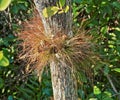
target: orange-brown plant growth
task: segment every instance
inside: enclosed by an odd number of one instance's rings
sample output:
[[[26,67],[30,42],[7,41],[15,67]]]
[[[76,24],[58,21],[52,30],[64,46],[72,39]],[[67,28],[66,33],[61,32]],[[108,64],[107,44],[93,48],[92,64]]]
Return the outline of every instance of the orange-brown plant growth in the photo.
[[[28,22],[24,22],[23,25],[24,26],[22,30],[19,35],[19,39],[22,40],[21,45],[22,45],[22,49],[20,54],[20,58],[25,60],[27,63],[28,64],[40,74],[40,73],[45,66],[52,60],[58,61],[59,59],[59,57],[64,59],[69,66],[76,71],[82,70],[82,68],[85,69],[88,67],[81,67],[85,65],[88,66],[86,63],[92,60],[90,59],[92,54],[91,51],[91,44],[87,41],[91,38],[85,35],[85,31],[79,31],[76,35],[72,37],[68,37],[68,36],[62,33],[55,34],[57,35],[55,36],[48,37],[45,35],[44,28],[42,22],[39,17],[36,16],[29,21]]]

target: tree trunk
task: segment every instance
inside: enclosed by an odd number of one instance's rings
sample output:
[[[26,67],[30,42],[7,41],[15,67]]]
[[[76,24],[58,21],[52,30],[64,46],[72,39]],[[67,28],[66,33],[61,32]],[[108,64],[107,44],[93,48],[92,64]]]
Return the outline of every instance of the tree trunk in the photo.
[[[57,63],[56,64],[53,60],[53,63],[52,61],[50,65],[51,71],[52,80],[53,90],[54,96],[54,100],[77,100],[77,95],[76,86],[76,82],[73,76],[72,77],[72,73],[68,66],[63,62],[65,61],[60,61]]]
[[[51,74],[52,84],[53,90],[54,100],[77,100],[77,89],[75,77],[74,78],[73,73],[71,69],[70,70],[70,66],[67,65],[63,59],[58,58],[59,60],[57,62],[53,61],[52,60],[50,64]],[[70,36],[72,35],[72,27],[71,29],[72,24],[72,20],[71,5],[71,0],[66,0],[66,6],[67,4],[70,8],[70,10],[66,13],[61,14],[57,14],[52,17],[46,19],[42,14],[42,9],[43,11],[44,7],[55,5],[57,4],[55,3],[59,1],[57,0],[34,0],[34,2],[40,15],[40,17],[42,20],[44,27],[46,35],[45,33],[46,36],[54,35],[60,32],[62,32]]]

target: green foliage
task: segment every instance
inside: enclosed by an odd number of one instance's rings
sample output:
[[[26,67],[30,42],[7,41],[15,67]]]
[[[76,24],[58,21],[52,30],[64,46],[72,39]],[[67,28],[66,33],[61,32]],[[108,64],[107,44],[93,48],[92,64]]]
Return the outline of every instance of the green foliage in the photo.
[[[65,0],[59,0],[59,1],[56,6],[53,6],[47,7],[43,9],[43,13],[44,17],[46,17],[47,18],[52,16],[56,14],[56,13],[60,14],[65,13],[67,13],[69,9],[69,6],[67,4],[65,8],[64,5],[65,7]]]
[[[73,0],[72,8],[73,10],[73,23],[75,28],[79,27],[84,26],[85,30],[90,29],[89,33],[94,39],[95,48],[95,52],[99,55],[100,60],[101,61],[96,64],[98,65],[92,65],[92,67],[94,71],[92,74],[94,75],[93,85],[90,85],[89,81],[90,79],[87,74],[82,71],[78,74],[78,76],[81,81],[78,81],[78,95],[81,100],[119,100],[118,96],[120,93],[120,57],[120,2],[117,0]],[[6,11],[0,12],[0,99],[3,100],[49,100],[52,96],[52,88],[50,76],[50,72],[47,73],[49,74],[44,73],[42,77],[42,82],[40,83],[38,82],[38,78],[34,76],[33,72],[29,75],[28,73],[28,75],[23,72],[23,69],[20,63],[16,62],[16,55],[18,51],[16,47],[17,43],[16,39],[17,39],[15,35],[20,29],[21,22],[26,20],[33,15],[30,13],[33,11],[32,7],[33,3],[29,0],[12,0],[12,2]],[[56,4],[56,6],[49,7],[44,9],[43,13],[45,17],[49,17],[55,15],[56,13],[60,14],[61,13],[66,13],[69,9],[69,7],[65,5],[65,0],[59,0],[58,4]],[[105,76],[109,75],[115,88],[116,88],[118,93],[115,93],[107,77]],[[4,10],[8,5],[8,3],[5,8],[3,6]],[[1,7],[0,5],[0,11],[1,9],[2,5]]]
[[[16,47],[17,43],[15,34],[19,31],[19,26],[20,28],[21,21],[25,20],[30,16],[31,16],[32,9],[30,7],[32,3],[25,0],[12,0],[12,2],[9,7],[5,11],[1,12],[0,13],[0,99],[3,100],[12,100],[17,93],[16,86],[20,86],[21,83],[18,82],[23,82],[19,76],[21,75],[20,69],[16,63],[15,59],[16,57],[17,49]],[[8,0],[5,3],[5,0],[3,0],[5,4]],[[1,4],[0,7],[2,7]],[[17,8],[14,7],[17,6]]]
[[[16,88],[20,91],[17,93],[17,94],[16,98],[19,99],[17,98],[24,100],[22,99],[29,100],[50,100],[50,97],[52,97],[52,85],[50,79],[51,79],[50,76],[49,76],[45,73],[44,72],[42,82],[40,83],[38,82],[38,78],[34,76],[29,77],[28,81],[27,81],[20,86]]]
[[[61,8],[65,5],[65,0],[59,0],[60,9]]]
[[[0,80],[0,90],[4,85],[4,81],[1,77]]]
[[[29,4],[28,0],[27,1],[25,0],[13,0],[11,10],[12,15],[13,14],[20,14],[20,12],[22,9],[21,16],[23,13],[26,14],[24,13],[25,11],[27,15],[28,14],[30,13],[32,9],[27,8],[30,7],[30,2]],[[21,19],[23,19],[22,17]],[[24,17],[25,17],[25,16],[24,15]],[[27,17],[27,16],[26,15],[26,17]],[[20,16],[20,15],[19,15],[19,16]]]
[[[112,70],[120,73],[120,68],[115,68]]]
[[[94,94],[97,95],[101,93],[100,89],[96,86],[95,85],[93,91],[94,89]]]
[[[51,6],[53,7],[48,7],[43,9],[43,13],[44,17],[47,17],[45,18],[50,17],[54,15],[58,12],[59,8],[55,6]]]
[[[6,9],[9,5],[11,2],[11,0],[0,0],[0,11],[2,11]]]
[[[118,96],[120,91],[119,84],[120,78],[119,80],[120,74],[119,75],[120,69],[120,40],[120,22],[119,24],[120,16],[120,2],[116,0],[73,0],[73,15],[74,19],[73,19],[75,27],[82,27],[82,26],[87,29],[90,29],[90,34],[94,39],[94,43],[96,44],[96,48],[95,52],[99,53],[100,61],[98,64],[99,65],[93,65],[94,69],[94,83],[95,85],[93,93],[91,93],[87,90],[90,89],[92,92],[92,90],[88,85],[84,84],[86,86],[83,86],[85,90],[83,90],[89,92],[86,94],[87,100],[90,99],[91,100],[118,100]],[[116,94],[107,78],[106,77],[108,74],[113,82],[113,84],[117,90],[118,92],[118,94],[115,98],[114,95]],[[82,100],[86,100],[85,98],[82,98]],[[108,94],[112,94],[110,95],[108,97]]]
[[[3,55],[3,51],[0,51],[0,66],[4,66],[4,67],[9,65],[9,60]]]

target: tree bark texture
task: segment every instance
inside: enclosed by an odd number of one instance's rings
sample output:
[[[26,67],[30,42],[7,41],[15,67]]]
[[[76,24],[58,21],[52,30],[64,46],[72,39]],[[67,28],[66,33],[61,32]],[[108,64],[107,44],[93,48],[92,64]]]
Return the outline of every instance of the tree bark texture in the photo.
[[[66,0],[66,6],[67,4],[70,8],[70,10],[66,13],[60,14],[56,14],[52,17],[46,19],[43,15],[42,12],[45,7],[56,5],[56,2],[60,1],[58,0],[34,0],[34,2],[36,6],[41,18],[45,29],[46,35],[49,35],[54,34],[54,35],[58,33],[59,32],[64,30],[64,34],[65,33],[69,35],[73,34],[72,33],[72,29],[71,31],[72,27],[72,20],[71,5],[71,0]]]
[[[63,59],[59,59],[58,57],[59,60],[57,62],[53,61],[52,60],[50,64],[51,74],[52,84],[53,90],[54,100],[77,100],[77,89],[75,77],[74,77],[71,68],[70,70],[70,66],[67,65]],[[38,11],[40,15],[41,20],[42,20],[45,31],[45,36],[54,35],[60,32],[62,32],[68,35],[69,36],[71,36],[72,32],[72,27],[71,29],[72,24],[72,20],[71,5],[71,0],[66,0],[66,6],[67,4],[70,8],[70,10],[66,13],[61,14],[57,14],[49,18],[44,18],[43,13],[42,15],[42,10],[46,7],[56,5],[56,2],[58,2],[58,0],[34,0],[34,2]]]
[[[76,84],[75,78],[76,77],[72,76],[72,73],[70,69],[64,62],[65,61],[60,61],[57,63],[56,64],[53,60],[53,63],[52,61],[50,65],[51,67],[50,66],[51,70],[52,82],[53,88],[54,100],[77,100],[77,94],[76,87],[77,89]]]

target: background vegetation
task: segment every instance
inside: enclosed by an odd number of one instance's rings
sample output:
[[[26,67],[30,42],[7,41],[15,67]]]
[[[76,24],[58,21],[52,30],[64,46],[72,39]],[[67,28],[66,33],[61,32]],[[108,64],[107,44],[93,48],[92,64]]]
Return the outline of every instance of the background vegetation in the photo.
[[[95,45],[95,51],[99,56],[101,61],[96,63],[98,64],[90,66],[94,69],[93,75],[94,75],[93,83],[95,84],[90,85],[88,81],[89,81],[89,79],[86,74],[81,73],[80,76],[81,82],[78,83],[78,91],[79,99],[82,100],[120,100],[120,1],[118,0],[73,0],[72,6],[73,12],[73,26],[76,28],[82,27],[83,25],[86,30],[90,29],[90,33],[89,34],[93,36]],[[17,45],[18,43],[17,38],[17,34],[21,27],[21,23],[26,20],[32,17],[33,7],[33,2],[30,0],[12,0],[12,2],[8,8],[4,11],[0,11],[0,100],[50,100],[52,97],[52,88],[50,76],[50,73],[48,69],[47,70],[43,75],[42,82],[40,83],[38,82],[38,78],[33,74],[35,73],[25,73],[23,63],[18,60],[17,56],[18,50]]]

